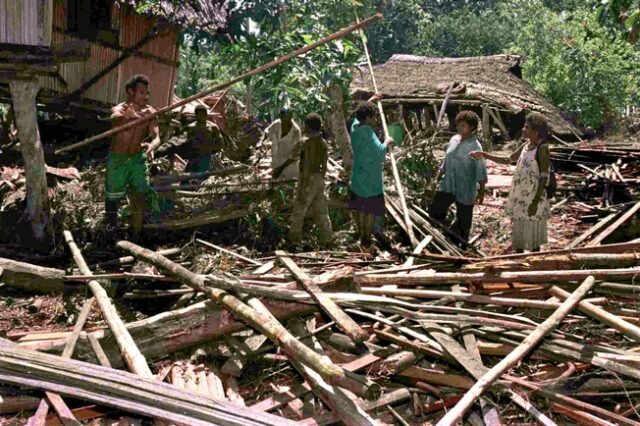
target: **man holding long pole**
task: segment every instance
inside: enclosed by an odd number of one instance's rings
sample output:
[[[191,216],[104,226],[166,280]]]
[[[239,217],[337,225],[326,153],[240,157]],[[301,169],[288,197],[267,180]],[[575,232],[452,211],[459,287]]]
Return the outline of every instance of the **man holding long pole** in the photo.
[[[105,184],[105,204],[107,228],[107,235],[112,235],[117,228],[117,215],[119,202],[129,191],[130,195],[130,210],[133,239],[139,239],[142,229],[143,215],[146,204],[146,197],[149,185],[148,160],[153,160],[153,152],[160,144],[159,128],[157,120],[152,119],[128,130],[119,133],[114,137],[108,154]],[[147,104],[149,97],[149,81],[145,75],[135,75],[126,84],[128,100],[112,108],[112,119],[114,128],[154,113],[155,109]],[[151,142],[145,143],[146,135],[150,136]]]

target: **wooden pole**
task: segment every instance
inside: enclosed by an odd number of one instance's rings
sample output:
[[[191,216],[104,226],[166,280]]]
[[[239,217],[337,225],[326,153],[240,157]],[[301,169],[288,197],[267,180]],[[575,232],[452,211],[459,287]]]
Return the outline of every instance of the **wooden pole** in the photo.
[[[402,185],[400,178],[394,153],[390,150],[389,153],[390,160],[395,183],[403,212],[405,223],[412,247],[418,246],[419,242],[415,236],[413,229],[412,223],[410,218]],[[372,63],[365,38],[364,31],[360,31],[360,34],[372,81],[374,92],[379,94]],[[380,116],[385,138],[389,138],[390,136],[383,107],[381,101],[377,101],[377,105]],[[359,22],[359,19],[356,13],[356,21]]]
[[[88,285],[91,290],[116,341],[126,364],[131,371],[143,377],[154,377],[144,357],[138,348],[122,320],[118,315],[116,310],[106,292],[97,281],[91,281]],[[64,231],[64,237],[78,267],[83,274],[92,274],[73,238],[72,234],[68,231]]]
[[[159,115],[206,96],[212,93],[226,88],[243,80],[271,69],[283,63],[314,49],[331,41],[342,38],[355,31],[368,25],[372,22],[382,18],[382,15],[379,13],[363,21],[342,29],[322,39],[303,47],[250,71],[225,82],[214,86],[166,107],[160,109],[153,113],[132,121],[103,133],[93,136],[82,141],[54,151],[57,155],[77,149],[107,137],[137,126],[158,116]]]
[[[617,229],[629,219],[640,210],[640,202],[638,202],[629,210],[611,225],[608,227],[601,233],[592,240],[588,245],[589,247],[598,246],[603,241]]]
[[[575,307],[591,289],[595,283],[595,278],[591,276],[586,279],[557,310],[534,330],[507,356],[482,376],[463,397],[437,424],[439,426],[453,426],[462,419],[462,417],[480,395],[492,385],[505,373],[528,354],[544,337],[554,330],[561,322]]]
[[[328,382],[332,384],[339,384],[346,378],[343,370],[334,364],[326,357],[322,357],[300,342],[278,322],[258,312],[231,294],[217,288],[207,287],[205,278],[196,274],[158,254],[127,241],[119,241],[117,246],[132,253],[135,257],[140,258],[156,266],[186,285],[206,294],[211,300],[221,305],[239,318],[267,336],[271,340],[280,346],[288,355],[301,361],[316,371]],[[223,281],[225,276],[219,275],[215,277]]]
[[[222,252],[256,266],[262,266],[263,264],[259,262],[241,255],[232,251],[200,239],[196,239],[195,241],[205,246],[213,249]]]
[[[626,321],[587,301],[582,301],[578,306],[579,309],[594,318],[614,328],[626,336],[640,343],[640,327],[634,325]],[[566,300],[570,297],[569,293],[557,287],[552,287],[549,292],[554,296],[562,300]]]
[[[13,105],[15,121],[20,141],[20,147],[24,163],[26,179],[26,215],[31,228],[31,233],[34,241],[42,245],[50,244],[51,228],[51,222],[49,212],[49,202],[44,153],[38,129],[36,113],[36,97],[40,87],[37,81],[24,81],[12,80],[9,84]]]
[[[368,333],[363,329],[350,317],[325,293],[321,289],[316,282],[296,265],[294,261],[284,252],[280,251],[276,251],[276,255],[295,278],[331,319],[335,321],[337,326],[343,331],[355,342],[359,343],[365,341],[368,337]]]
[[[435,273],[415,274],[403,276],[393,274],[356,276],[356,282],[362,286],[381,286],[386,285],[415,286],[469,283],[551,283],[566,282],[583,280],[592,275],[598,280],[611,279],[632,279],[640,274],[640,268],[627,268],[625,269],[563,270],[559,271],[527,271],[505,272],[497,274],[491,273]]]

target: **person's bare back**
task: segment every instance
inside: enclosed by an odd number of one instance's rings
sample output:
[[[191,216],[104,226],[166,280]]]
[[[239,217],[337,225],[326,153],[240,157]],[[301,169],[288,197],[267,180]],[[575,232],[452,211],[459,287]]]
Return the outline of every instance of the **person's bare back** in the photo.
[[[135,154],[148,150],[144,140],[150,135],[153,136],[157,134],[158,124],[156,118],[129,129],[121,132],[115,135],[112,141],[110,150],[117,154]],[[114,128],[126,123],[147,115],[154,113],[155,109],[149,105],[140,106],[134,102],[127,101],[117,105],[112,108],[112,123]]]

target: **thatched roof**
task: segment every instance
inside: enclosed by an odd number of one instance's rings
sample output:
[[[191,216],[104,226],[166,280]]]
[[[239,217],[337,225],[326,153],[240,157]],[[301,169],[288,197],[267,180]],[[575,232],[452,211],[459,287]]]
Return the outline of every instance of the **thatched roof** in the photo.
[[[144,13],[155,17],[164,19],[171,23],[181,27],[191,27],[212,33],[225,32],[227,28],[229,12],[226,0],[184,0],[177,2],[170,0],[158,0],[146,8]],[[117,0],[123,3],[135,7],[143,3],[143,0]]]
[[[523,112],[537,111],[543,113],[548,119],[554,133],[570,135],[574,131],[581,135],[581,131],[563,118],[561,111],[528,83],[521,78],[520,57],[516,55],[499,55],[484,57],[454,58],[434,58],[397,54],[391,57],[386,63],[374,66],[374,70],[379,90],[386,98],[407,99],[432,99],[441,101],[445,96],[449,87],[453,82],[452,99],[486,103],[515,114]],[[355,73],[352,89],[357,92],[373,93],[372,83],[367,67]]]

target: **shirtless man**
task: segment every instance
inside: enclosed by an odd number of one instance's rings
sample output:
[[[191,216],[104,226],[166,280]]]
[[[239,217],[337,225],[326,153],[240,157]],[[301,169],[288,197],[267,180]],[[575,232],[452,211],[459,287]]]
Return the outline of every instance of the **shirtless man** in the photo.
[[[148,161],[153,159],[153,152],[160,144],[159,128],[157,120],[153,119],[114,135],[107,158],[105,209],[108,235],[117,229],[117,214],[119,201],[129,192],[131,209],[131,223],[133,238],[138,239],[142,230],[143,214],[146,203],[146,195],[149,188]],[[149,97],[149,79],[143,75],[134,75],[126,84],[125,88],[128,96],[128,100],[112,108],[112,124],[114,128],[136,119],[155,112],[154,108],[147,104]],[[152,141],[145,142],[148,135]]]

